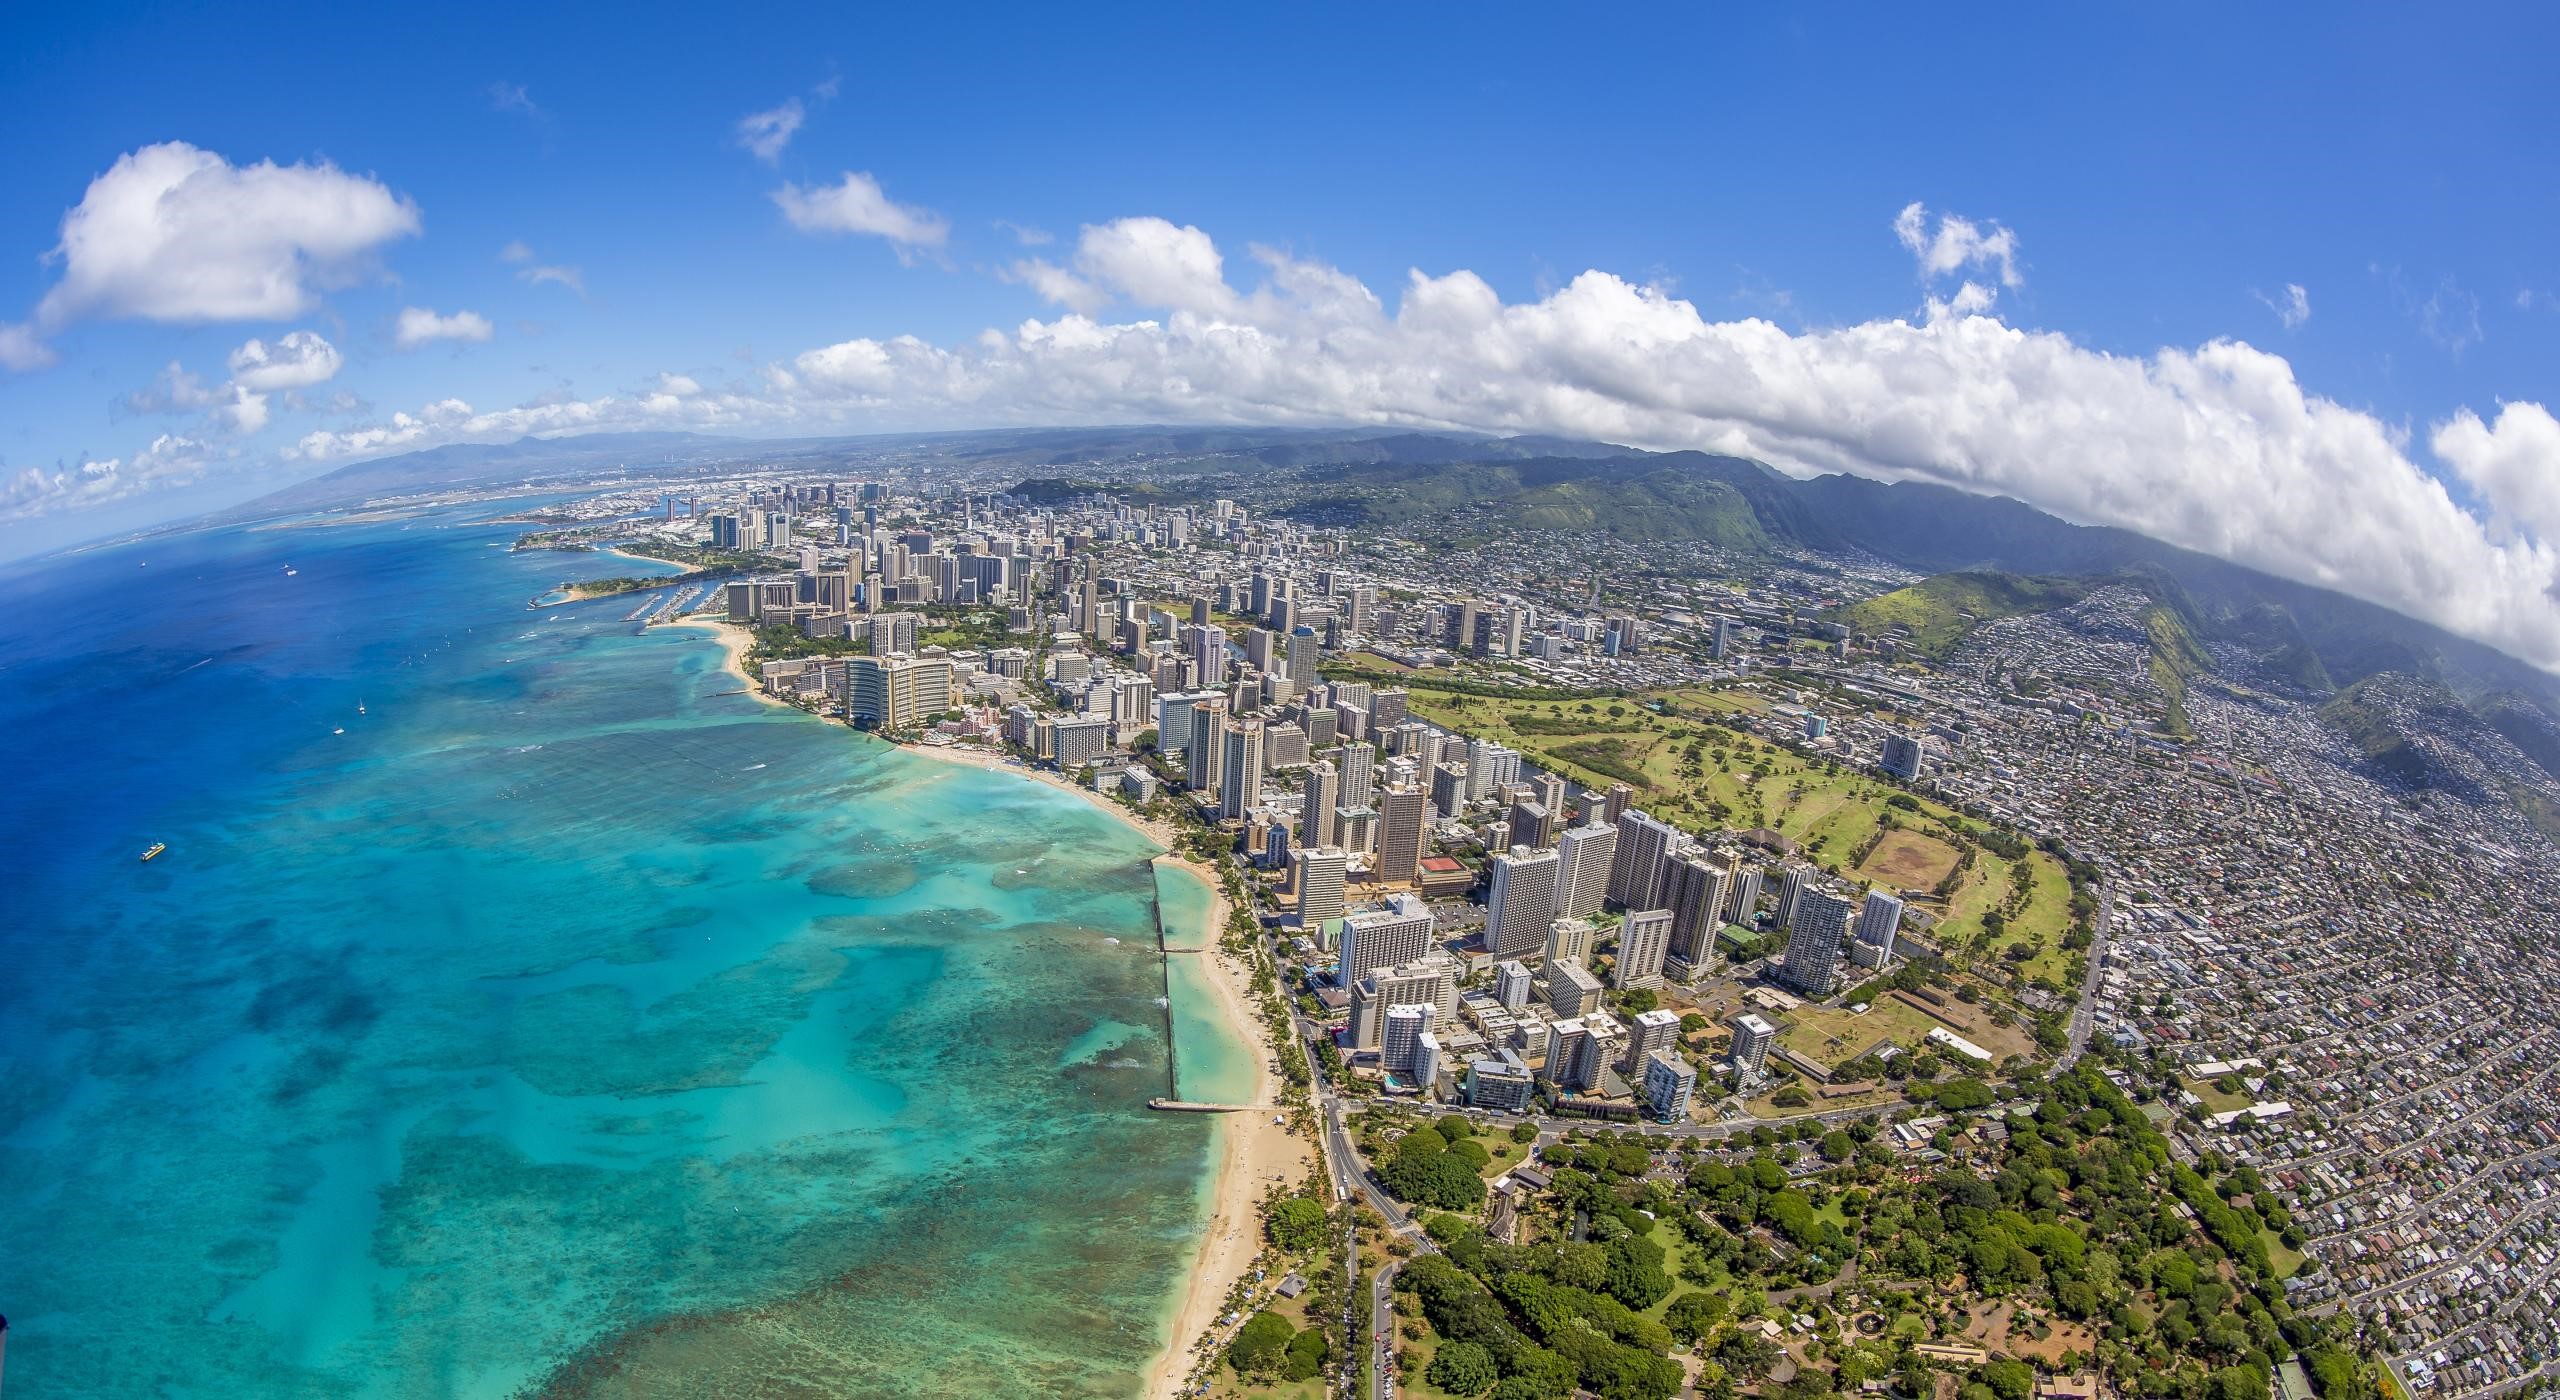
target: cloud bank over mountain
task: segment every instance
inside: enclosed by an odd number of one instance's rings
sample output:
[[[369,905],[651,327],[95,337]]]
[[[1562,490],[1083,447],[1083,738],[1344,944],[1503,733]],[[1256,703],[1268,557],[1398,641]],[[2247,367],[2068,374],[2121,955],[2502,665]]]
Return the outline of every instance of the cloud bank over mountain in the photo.
[[[1917,262],[1924,303],[1913,315],[1793,332],[1764,319],[1712,320],[1668,290],[1594,270],[1535,300],[1507,302],[1473,272],[1410,273],[1392,304],[1337,267],[1249,247],[1250,279],[1236,279],[1208,233],[1152,217],[1088,226],[1063,261],[1025,260],[1006,271],[1062,311],[948,345],[911,337],[857,338],[811,348],[730,383],[480,410],[451,399],[362,428],[306,433],[291,452],[316,463],[440,443],[617,427],[744,429],[1171,421],[1234,424],[1354,424],[1548,434],[1754,456],[1796,473],[1836,471],[2012,496],[2074,521],[2115,526],[2388,606],[2560,669],[2560,551],[2560,428],[2539,404],[2507,404],[2491,419],[2464,411],[2425,434],[2433,457],[2486,506],[2459,503],[2390,424],[2305,389],[2284,357],[2234,339],[2128,358],[2006,323],[1995,311],[1998,291],[2021,284],[2014,233],[1912,207],[1893,226]]]

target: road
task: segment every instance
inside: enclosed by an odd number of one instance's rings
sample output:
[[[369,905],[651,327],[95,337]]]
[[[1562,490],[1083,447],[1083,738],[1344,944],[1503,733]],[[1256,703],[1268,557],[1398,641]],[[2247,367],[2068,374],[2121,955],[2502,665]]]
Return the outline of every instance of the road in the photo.
[[[2099,885],[2093,922],[2092,943],[2086,951],[2087,960],[2083,983],[2070,1019],[2068,1044],[2058,1063],[2058,1068],[2068,1070],[2084,1052],[2093,1033],[2098,985],[2111,922],[2115,887],[2111,878],[2102,878]]]

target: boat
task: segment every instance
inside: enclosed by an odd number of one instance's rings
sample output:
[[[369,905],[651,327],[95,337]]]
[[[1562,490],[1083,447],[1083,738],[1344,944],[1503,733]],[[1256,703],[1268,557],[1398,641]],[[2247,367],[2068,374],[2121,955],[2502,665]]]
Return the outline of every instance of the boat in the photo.
[[[360,701],[358,707],[358,712],[360,716],[365,715],[367,711],[364,703]]]
[[[155,842],[141,853],[140,860],[144,862],[150,861],[166,850],[166,843]]]
[[[332,731],[333,735],[343,735],[346,731],[341,727],[333,727]]]
[[[290,577],[298,575],[298,570],[291,566],[285,566],[283,571],[286,576]]]

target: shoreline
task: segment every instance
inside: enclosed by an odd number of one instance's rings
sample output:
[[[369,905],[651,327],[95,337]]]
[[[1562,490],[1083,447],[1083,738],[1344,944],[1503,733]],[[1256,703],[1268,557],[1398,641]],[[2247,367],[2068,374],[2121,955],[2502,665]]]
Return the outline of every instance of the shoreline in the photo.
[[[1215,1160],[1208,1218],[1174,1308],[1170,1334],[1145,1372],[1139,1394],[1149,1399],[1181,1394],[1203,1347],[1217,1335],[1226,1300],[1251,1270],[1261,1250],[1258,1206],[1269,1188],[1285,1188],[1304,1177],[1315,1161],[1311,1146],[1262,1111],[1221,1115],[1215,1127]],[[1195,949],[1166,949],[1160,956],[1201,958],[1213,1004],[1228,1030],[1254,1057],[1254,1103],[1276,1104],[1280,1095],[1274,1050],[1252,1005],[1249,969],[1219,946],[1234,907],[1216,870],[1179,852],[1179,829],[1174,823],[1149,818],[1052,771],[1035,769],[1000,751],[954,745],[891,744],[901,751],[961,766],[1002,772],[1075,794],[1161,849],[1149,862],[1176,865],[1203,882],[1211,896],[1205,946]],[[799,709],[768,694],[746,674],[742,657],[753,641],[745,629],[713,617],[693,617],[662,625],[707,631],[723,651],[723,668],[765,704]]]
[[[1314,1166],[1310,1145],[1260,1111],[1221,1115],[1215,1129],[1217,1162],[1209,1215],[1174,1312],[1170,1334],[1146,1373],[1140,1394],[1150,1400],[1182,1394],[1204,1345],[1220,1333],[1225,1302],[1251,1270],[1261,1252],[1259,1206],[1269,1189],[1286,1189]],[[1152,861],[1184,868],[1203,882],[1211,895],[1206,944],[1198,948],[1168,949],[1163,956],[1201,958],[1211,999],[1231,1033],[1254,1052],[1254,1102],[1277,1105],[1280,1088],[1273,1066],[1275,1052],[1253,1007],[1248,967],[1220,947],[1220,936],[1234,908],[1215,870],[1176,852],[1178,831],[1171,823],[1150,819],[1051,771],[1028,767],[1007,754],[978,747],[916,745],[898,747],[957,765],[1006,772],[1076,794],[1166,850]]]
[[[707,632],[723,652],[722,670],[739,682],[746,692],[762,703],[796,711],[800,707],[766,692],[758,681],[745,671],[744,656],[753,644],[753,638],[745,629],[722,619],[704,616],[694,616],[654,625]]]

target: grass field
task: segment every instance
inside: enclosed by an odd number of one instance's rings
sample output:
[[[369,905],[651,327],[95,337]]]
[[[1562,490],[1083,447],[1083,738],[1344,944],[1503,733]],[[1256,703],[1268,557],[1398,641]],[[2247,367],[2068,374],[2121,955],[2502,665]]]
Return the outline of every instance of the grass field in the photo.
[[[1891,995],[1879,997],[1866,1013],[1809,1005],[1788,1012],[1778,1041],[1790,1051],[1834,1067],[1887,1039],[1914,1053],[1926,1050],[1928,1030],[1944,1025],[1999,1057],[2033,1053],[2033,1039],[2022,1027],[1994,1025],[1986,1008],[1957,1002],[1949,1007],[1950,1018],[1967,1024],[1953,1025]]]
[[[2227,1093],[2210,1080],[2180,1075],[2180,1084],[2201,1099],[2208,1113],[2221,1113],[2249,1107],[2253,1101],[2246,1093]]]
[[[1908,830],[1887,832],[1873,852],[1852,873],[1893,888],[1931,890],[1955,868],[1960,854],[1953,846],[1935,837]]]
[[[1808,1005],[1786,1013],[1789,1021],[1780,1035],[1780,1043],[1793,1052],[1832,1066],[1851,1058],[1884,1038],[1910,1049],[1924,1043],[1927,1031],[1938,1023],[1920,1011],[1898,1000],[1886,998],[1878,1000],[1866,1014]]]

